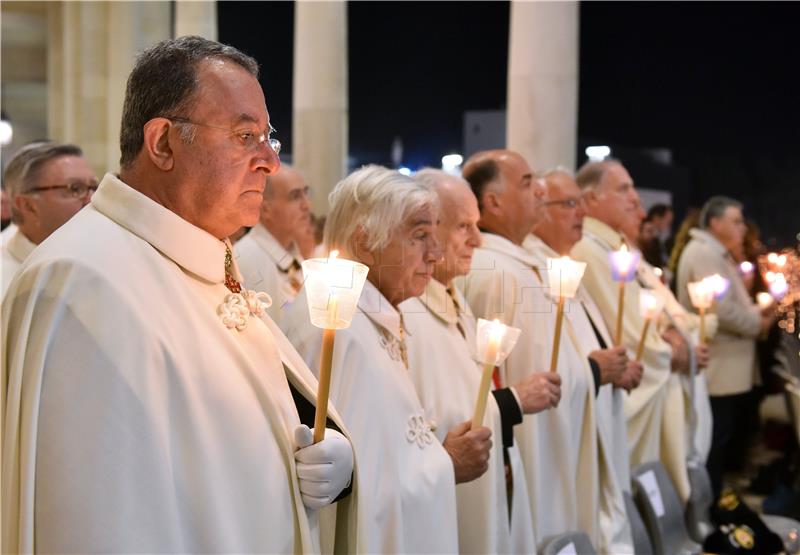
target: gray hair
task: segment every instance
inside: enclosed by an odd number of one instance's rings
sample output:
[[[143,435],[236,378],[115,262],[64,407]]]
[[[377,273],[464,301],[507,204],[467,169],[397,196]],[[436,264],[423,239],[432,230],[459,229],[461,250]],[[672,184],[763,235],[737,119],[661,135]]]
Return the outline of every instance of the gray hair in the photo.
[[[83,156],[83,152],[78,145],[46,141],[30,143],[20,148],[9,161],[4,173],[4,188],[8,191],[11,208],[12,221],[18,224],[22,222],[22,217],[16,209],[13,202],[16,195],[22,194],[35,187],[39,172],[49,161],[64,156]]]
[[[368,165],[352,173],[339,182],[329,196],[330,208],[324,229],[324,242],[328,250],[338,249],[343,257],[357,258],[357,248],[353,240],[357,230],[362,229],[366,235],[366,247],[372,252],[386,247],[411,214],[426,207],[438,207],[438,198],[436,194],[399,172],[375,165]]]
[[[547,179],[547,178],[558,174],[562,174],[567,176],[574,180],[575,179],[575,175],[573,171],[563,166],[558,166],[546,170],[540,173],[539,177],[543,179]]]
[[[699,217],[699,225],[701,229],[707,229],[710,225],[711,220],[722,217],[728,207],[733,207],[741,210],[743,206],[739,201],[725,196],[714,196],[707,201],[702,208]]]
[[[412,177],[413,180],[427,189],[435,192],[441,184],[448,181],[452,181],[462,183],[466,186],[471,188],[470,184],[462,177],[448,173],[442,170],[433,168],[426,167],[416,172]]]
[[[175,117],[188,108],[198,88],[197,69],[200,62],[209,59],[225,59],[237,64],[258,79],[259,68],[256,60],[233,47],[196,36],[188,36],[161,41],[140,54],[128,79],[123,109],[120,137],[121,167],[127,167],[133,162],[141,149],[144,141],[144,126],[150,120],[157,117]],[[192,142],[194,130],[187,125],[180,128],[181,140]]]
[[[621,165],[620,161],[610,158],[602,161],[592,162],[588,162],[581,166],[575,175],[575,180],[582,192],[586,192],[594,188],[599,185],[610,165],[615,164]]]

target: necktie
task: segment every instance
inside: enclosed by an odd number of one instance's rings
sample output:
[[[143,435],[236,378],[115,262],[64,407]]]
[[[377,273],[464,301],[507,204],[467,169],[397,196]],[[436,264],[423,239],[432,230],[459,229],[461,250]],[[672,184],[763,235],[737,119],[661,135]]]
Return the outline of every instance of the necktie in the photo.
[[[466,338],[465,330],[461,322],[461,309],[457,300],[454,289],[452,285],[451,285],[446,288],[446,291],[450,297],[453,302],[456,312],[457,319],[456,326],[459,332],[463,338]]]
[[[406,344],[406,334],[403,316],[400,312],[400,327],[399,331],[400,337],[400,351],[402,360],[405,367],[408,371],[409,366],[408,363],[408,356]]]

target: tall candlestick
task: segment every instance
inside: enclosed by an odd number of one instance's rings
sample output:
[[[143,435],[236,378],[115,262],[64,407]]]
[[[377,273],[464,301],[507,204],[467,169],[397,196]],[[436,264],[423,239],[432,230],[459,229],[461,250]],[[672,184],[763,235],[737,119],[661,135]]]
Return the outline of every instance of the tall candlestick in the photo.
[[[706,312],[711,306],[714,300],[714,297],[717,292],[715,285],[715,280],[709,280],[705,278],[699,281],[687,284],[687,288],[689,293],[691,302],[698,310],[700,318],[700,344],[706,344],[705,323],[705,316]]]
[[[549,290],[551,297],[557,298],[557,307],[553,346],[551,357],[550,372],[556,372],[559,353],[562,326],[565,303],[565,299],[574,297],[586,268],[586,263],[574,261],[567,256],[557,258],[547,258]]]
[[[638,266],[641,255],[639,252],[629,250],[624,242],[619,250],[609,253],[609,257],[612,275],[612,279],[619,282],[619,290],[618,309],[615,332],[615,344],[618,346],[622,344],[622,337],[624,310],[624,305],[625,283],[634,279]]]
[[[662,298],[654,292],[647,289],[640,291],[640,313],[644,320],[642,332],[637,348],[636,355],[636,362],[640,361],[643,354],[644,347],[646,342],[646,338],[651,322],[658,314],[662,310],[664,302]]]
[[[521,331],[517,328],[506,326],[497,320],[491,322],[479,318],[477,330],[477,353],[484,353],[482,360],[483,366],[480,385],[471,427],[474,429],[481,426],[483,422],[494,368],[503,362],[515,345]]]
[[[350,326],[368,271],[367,266],[356,262],[337,258],[338,252],[333,250],[328,258],[319,258],[306,260],[302,263],[305,280],[305,286],[311,324],[323,329],[317,399],[314,424],[314,444],[322,440],[325,432],[334,346],[336,329],[343,329]]]

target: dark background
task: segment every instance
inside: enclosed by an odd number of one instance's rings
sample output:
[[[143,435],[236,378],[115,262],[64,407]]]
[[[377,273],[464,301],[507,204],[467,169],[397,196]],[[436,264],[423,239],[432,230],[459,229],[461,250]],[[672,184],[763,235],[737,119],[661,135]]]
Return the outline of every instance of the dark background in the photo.
[[[689,206],[698,206],[712,194],[727,194],[746,202],[746,214],[761,226],[765,240],[773,246],[791,243],[800,228],[800,95],[797,76],[800,65],[800,5],[795,3],[693,2],[643,3],[582,2],[580,8],[579,164],[584,161],[583,148],[589,144],[608,144],[628,168],[639,186],[672,191],[678,221]],[[442,154],[462,151],[462,120],[465,110],[505,109],[509,2],[352,2],[348,4],[350,152],[354,166],[368,162],[389,163],[392,140],[401,136],[404,147],[403,163],[409,166],[438,165]],[[272,121],[287,150],[291,149],[293,2],[218,2],[219,40],[239,47],[259,60]],[[656,149],[670,152],[669,164],[651,154]]]

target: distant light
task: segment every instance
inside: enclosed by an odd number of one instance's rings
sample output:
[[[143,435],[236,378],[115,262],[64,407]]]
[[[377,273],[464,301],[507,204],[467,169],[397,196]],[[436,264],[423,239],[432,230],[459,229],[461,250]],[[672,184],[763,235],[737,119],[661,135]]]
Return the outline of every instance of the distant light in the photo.
[[[653,270],[655,275],[660,278],[663,276],[663,272],[661,268],[657,267],[654,267]]]
[[[610,147],[603,145],[598,145],[596,146],[590,146],[585,149],[585,152],[590,161],[595,162],[602,161],[610,156],[611,152]]]
[[[754,270],[754,266],[751,262],[747,261],[743,261],[740,265],[740,272],[745,276],[749,276]]]
[[[463,161],[463,156],[459,154],[447,154],[441,158],[441,164],[442,170],[448,173],[456,175],[460,175],[460,168]]]
[[[9,121],[2,119],[0,122],[0,145],[4,146],[10,144],[12,140],[13,136],[13,130],[11,125]]]
[[[413,173],[411,169],[407,167],[402,166],[398,168],[398,172],[403,175],[408,176],[409,176]]]

